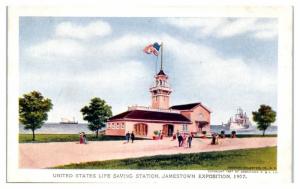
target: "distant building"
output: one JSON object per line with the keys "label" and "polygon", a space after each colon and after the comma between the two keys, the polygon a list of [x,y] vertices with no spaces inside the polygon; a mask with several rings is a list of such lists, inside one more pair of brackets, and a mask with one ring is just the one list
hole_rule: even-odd
{"label": "distant building", "polygon": [[128,111],[122,113],[111,117],[107,123],[106,135],[123,136],[128,132],[134,132],[137,137],[141,137],[152,138],[154,131],[161,131],[162,135],[167,136],[172,136],[178,131],[188,133],[192,132],[195,134],[202,134],[203,131],[210,132],[210,110],[200,102],[180,105],[170,106],[170,95],[172,90],[168,83],[168,77],[161,68],[155,77],[155,85],[149,89],[152,96],[152,100],[151,107],[146,107],[136,106],[128,107]]}

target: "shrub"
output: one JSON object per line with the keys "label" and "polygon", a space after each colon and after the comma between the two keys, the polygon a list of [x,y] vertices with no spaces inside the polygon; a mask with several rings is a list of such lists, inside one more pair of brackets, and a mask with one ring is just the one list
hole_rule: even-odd
{"label": "shrub", "polygon": [[234,138],[236,137],[236,131],[232,131],[231,133],[231,137]]}
{"label": "shrub", "polygon": [[225,131],[223,129],[221,132],[221,136],[220,134],[221,138],[225,138]]}

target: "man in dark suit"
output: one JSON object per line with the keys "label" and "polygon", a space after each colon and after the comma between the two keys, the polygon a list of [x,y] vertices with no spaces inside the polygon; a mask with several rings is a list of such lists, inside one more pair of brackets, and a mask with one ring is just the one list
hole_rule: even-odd
{"label": "man in dark suit", "polygon": [[135,136],[133,132],[132,132],[130,137],[132,142],[133,143],[135,139]]}
{"label": "man in dark suit", "polygon": [[128,131],[125,137],[127,142],[128,144],[130,139],[130,135],[129,131]]}
{"label": "man in dark suit", "polygon": [[183,138],[181,134],[180,133],[178,137],[179,147],[181,147],[182,146]]}

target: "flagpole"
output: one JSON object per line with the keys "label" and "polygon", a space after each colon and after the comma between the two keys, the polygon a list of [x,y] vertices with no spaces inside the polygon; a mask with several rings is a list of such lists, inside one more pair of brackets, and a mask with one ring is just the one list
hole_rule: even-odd
{"label": "flagpole", "polygon": [[154,75],[158,74],[157,73],[157,68],[158,56],[156,56],[155,71],[155,74]]}
{"label": "flagpole", "polygon": [[161,42],[161,65],[160,70],[162,70],[163,60],[163,42]]}

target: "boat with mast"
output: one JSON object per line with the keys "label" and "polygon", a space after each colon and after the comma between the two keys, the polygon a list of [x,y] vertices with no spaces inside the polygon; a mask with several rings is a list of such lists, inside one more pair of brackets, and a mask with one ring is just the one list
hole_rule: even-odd
{"label": "boat with mast", "polygon": [[58,123],[61,124],[78,124],[78,121],[75,121],[75,117],[73,117],[73,120],[71,120],[67,118],[63,117],[62,119],[61,117],[61,122]]}
{"label": "boat with mast", "polygon": [[249,129],[252,125],[249,118],[246,113],[247,112],[242,112],[244,111],[240,108],[238,108],[237,111],[237,113],[229,119],[229,120],[226,125],[225,123],[223,126],[224,127],[228,130],[242,130]]}

